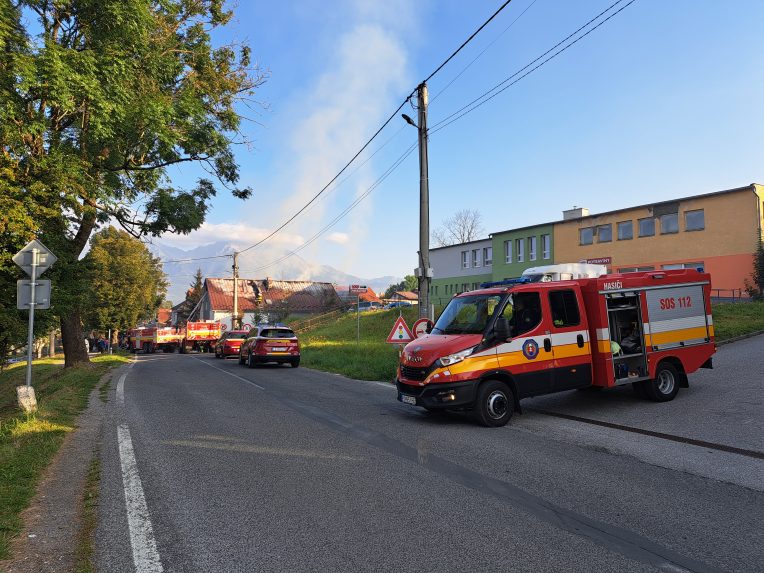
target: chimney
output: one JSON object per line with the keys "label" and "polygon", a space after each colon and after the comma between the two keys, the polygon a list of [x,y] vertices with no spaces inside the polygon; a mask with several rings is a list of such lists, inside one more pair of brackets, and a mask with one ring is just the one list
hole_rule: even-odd
{"label": "chimney", "polygon": [[573,208],[568,210],[563,210],[563,220],[567,221],[568,220],[579,219],[585,217],[589,215],[589,208],[573,206]]}

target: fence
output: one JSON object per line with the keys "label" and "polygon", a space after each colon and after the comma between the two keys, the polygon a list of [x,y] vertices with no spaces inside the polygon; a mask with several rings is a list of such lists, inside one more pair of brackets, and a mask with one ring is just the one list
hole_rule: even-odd
{"label": "fence", "polygon": [[740,288],[736,289],[715,289],[711,288],[711,297],[713,302],[748,302],[751,300],[746,291]]}

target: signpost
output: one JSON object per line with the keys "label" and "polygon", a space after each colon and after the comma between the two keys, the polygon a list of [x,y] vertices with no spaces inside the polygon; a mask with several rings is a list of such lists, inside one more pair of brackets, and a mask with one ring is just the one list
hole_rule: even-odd
{"label": "signpost", "polygon": [[428,331],[432,329],[433,323],[429,318],[421,318],[415,322],[413,326],[413,333],[416,338],[420,338],[428,333]]}
{"label": "signpost", "polygon": [[350,292],[357,294],[357,345],[361,344],[360,343],[360,294],[365,294],[368,290],[367,285],[359,285],[355,284],[350,286]]}
{"label": "signpost", "polygon": [[403,345],[414,340],[414,336],[402,316],[399,316],[386,340],[387,343]]}
{"label": "signpost", "polygon": [[32,410],[36,408],[36,402],[32,387],[32,371],[34,312],[36,308],[48,309],[50,305],[50,280],[38,280],[38,276],[42,274],[56,262],[57,257],[39,241],[35,239],[31,241],[13,257],[13,261],[29,275],[30,280],[17,280],[17,309],[29,309],[26,380],[26,388],[18,387],[17,391],[20,405],[27,410]]}

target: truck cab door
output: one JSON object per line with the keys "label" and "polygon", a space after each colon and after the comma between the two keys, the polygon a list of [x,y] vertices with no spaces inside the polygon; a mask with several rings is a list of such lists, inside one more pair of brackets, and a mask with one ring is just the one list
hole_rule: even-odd
{"label": "truck cab door", "polygon": [[592,357],[589,342],[589,336],[587,320],[584,310],[582,295],[579,286],[560,288],[546,291],[551,317],[551,327],[550,334],[553,356],[552,379],[552,392],[589,386],[592,382]]}
{"label": "truck cab door", "polygon": [[548,334],[550,326],[548,305],[542,296],[542,289],[525,289],[513,293],[511,302],[508,302],[501,315],[509,320],[511,341],[496,348],[499,367],[510,371],[516,384],[520,398],[544,394],[552,392],[552,377],[553,355],[551,347],[551,340]]}

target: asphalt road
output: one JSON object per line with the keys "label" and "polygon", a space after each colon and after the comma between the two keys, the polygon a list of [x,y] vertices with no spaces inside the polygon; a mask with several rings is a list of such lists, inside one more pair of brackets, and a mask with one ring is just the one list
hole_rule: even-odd
{"label": "asphalt road", "polygon": [[[479,427],[462,415],[434,415],[396,402],[393,386],[289,367],[246,368],[205,355],[140,355],[120,384],[113,385],[101,446],[102,468],[100,511],[96,548],[98,571],[157,571],[241,572],[298,571],[764,571],[764,462],[762,390],[764,363],[764,336],[720,348],[715,370],[698,373],[671,404],[641,402],[628,389],[594,393],[571,392],[522,402],[526,412],[499,430]],[[702,441],[701,445],[594,425],[590,419]],[[572,414],[584,420],[562,419],[549,413]]]}

